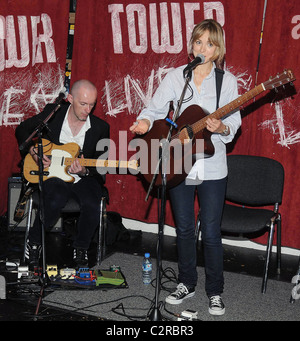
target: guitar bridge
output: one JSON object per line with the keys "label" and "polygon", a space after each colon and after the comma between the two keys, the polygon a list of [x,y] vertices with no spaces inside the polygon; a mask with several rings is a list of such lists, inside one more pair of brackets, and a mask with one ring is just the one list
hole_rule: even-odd
{"label": "guitar bridge", "polygon": [[[39,171],[33,170],[32,169],[29,173],[30,175],[34,175],[38,176],[39,175]],[[43,176],[48,176],[49,174],[49,172],[47,171],[43,171]]]}

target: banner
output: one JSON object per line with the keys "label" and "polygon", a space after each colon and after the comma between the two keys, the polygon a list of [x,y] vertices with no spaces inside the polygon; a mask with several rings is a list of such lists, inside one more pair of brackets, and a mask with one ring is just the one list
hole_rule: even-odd
{"label": "banner", "polygon": [[63,90],[68,31],[69,13],[69,0],[38,1],[34,0],[15,0],[13,1],[1,1],[0,6],[0,155],[1,159],[0,168],[0,191],[1,195],[0,208],[1,216],[6,212],[7,206],[8,179],[12,174],[21,172],[18,166],[20,155],[15,136],[15,128],[23,120],[40,112],[48,102],[53,102],[59,92]]}
{"label": "banner", "polygon": [[[141,111],[149,102],[160,82],[170,69],[187,63],[187,45],[194,25],[206,18],[215,18],[224,28],[226,47],[225,68],[238,77],[239,93],[243,94],[287,69],[291,69],[297,80],[291,85],[264,92],[241,108],[242,126],[233,143],[228,146],[228,153],[266,156],[281,162],[285,169],[285,182],[283,200],[280,210],[282,217],[282,245],[300,249],[298,208],[300,203],[298,169],[300,165],[300,124],[297,118],[300,101],[298,93],[300,68],[300,4],[297,0],[286,2],[259,0],[248,1],[232,0],[208,1],[152,1],[122,0],[116,2],[105,0],[77,0],[71,83],[78,79],[87,78],[96,84],[99,94],[95,114],[110,123],[113,143],[110,156],[119,160],[128,160],[135,154],[135,150],[130,150],[129,143],[133,137],[128,129]],[[28,1],[11,1],[0,6],[0,151],[2,159],[0,181],[1,193],[6,193],[7,179],[17,168],[18,152],[14,135],[14,127],[28,116],[37,112],[61,90],[67,43],[68,11],[68,1]],[[107,174],[107,184],[110,195],[109,210],[118,211],[123,217],[158,224],[157,192],[153,191],[151,197],[145,201],[149,184],[145,184],[139,176],[130,174]],[[168,200],[165,223],[174,226],[170,205]],[[1,202],[1,213],[5,213],[6,203]],[[266,243],[265,237],[258,242]]]}
{"label": "banner", "polygon": [[[269,2],[261,0],[247,1],[230,0],[216,1],[144,1],[126,0],[115,2],[111,1],[79,0],[77,4],[72,71],[72,81],[81,78],[87,78],[95,82],[101,94],[97,107],[98,115],[110,123],[112,139],[116,142],[116,158],[128,160],[132,154],[126,148],[132,137],[128,129],[139,113],[148,103],[161,80],[171,68],[187,63],[187,44],[194,25],[206,18],[214,18],[223,26],[226,43],[226,58],[225,67],[238,77],[239,93],[242,94],[287,68],[291,68],[297,78],[299,70],[300,7],[297,1],[283,3],[276,0]],[[294,175],[300,161],[298,155],[300,126],[296,116],[299,103],[296,80],[295,87],[288,85],[283,89],[264,93],[243,107],[242,111],[243,121],[242,127],[236,139],[228,148],[228,153],[237,153],[266,156],[282,162],[285,168],[286,176],[283,202],[280,208],[283,219],[282,245],[300,248],[300,238],[290,231],[298,228],[299,222],[297,211],[299,200],[299,181]],[[110,202],[109,209],[116,210],[124,217],[154,223],[158,223],[156,190],[146,203],[145,198],[149,184],[145,186],[136,175],[107,175],[107,183],[110,193]],[[173,217],[167,201],[166,223],[174,226]]]}

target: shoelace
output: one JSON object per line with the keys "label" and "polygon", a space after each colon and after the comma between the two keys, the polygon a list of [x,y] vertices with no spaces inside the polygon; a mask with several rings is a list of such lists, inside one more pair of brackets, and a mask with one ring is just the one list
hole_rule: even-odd
{"label": "shoelace", "polygon": [[221,297],[219,296],[212,296],[211,298],[210,296],[211,305],[217,307],[221,307],[222,305]]}
{"label": "shoelace", "polygon": [[184,284],[180,283],[177,287],[177,289],[174,294],[174,295],[178,296],[184,293],[188,294],[188,290],[186,286]]}
{"label": "shoelace", "polygon": [[84,258],[83,256],[84,260],[86,260],[88,259],[87,255],[87,252],[85,251],[78,251],[78,253],[76,249],[74,249],[73,252],[73,258],[76,259],[76,258],[81,256],[83,253]]}
{"label": "shoelace", "polygon": [[37,245],[32,245],[32,247],[29,246],[28,242],[27,242],[25,250],[25,257],[28,261],[31,255],[32,259],[33,258],[39,257],[41,249],[41,246]]}

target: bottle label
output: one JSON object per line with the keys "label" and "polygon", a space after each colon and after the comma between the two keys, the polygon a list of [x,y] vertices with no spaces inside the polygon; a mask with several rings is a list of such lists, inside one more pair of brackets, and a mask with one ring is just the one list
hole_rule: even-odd
{"label": "bottle label", "polygon": [[143,266],[143,270],[146,271],[151,271],[152,269],[152,264],[144,264]]}

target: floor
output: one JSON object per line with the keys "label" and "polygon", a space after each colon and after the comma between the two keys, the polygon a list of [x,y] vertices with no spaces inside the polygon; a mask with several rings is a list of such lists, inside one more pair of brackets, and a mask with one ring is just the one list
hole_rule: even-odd
{"label": "floor", "polygon": [[[38,279],[33,283],[20,284],[12,267],[7,268],[7,261],[13,262],[13,260],[22,259],[24,240],[24,232],[19,232],[8,231],[6,225],[5,217],[2,217],[0,227],[0,276],[4,276],[6,283],[6,299],[0,299],[0,321],[31,321],[36,319],[46,321],[90,321],[99,320],[99,318],[67,312],[60,310],[46,308],[42,303],[42,299],[39,301],[40,294],[47,295],[48,290],[52,290],[50,285]],[[264,262],[264,254],[260,251],[244,248],[224,245],[224,271],[246,274],[252,276],[262,277]],[[56,264],[58,268],[63,267],[70,266],[72,254],[72,237],[68,230],[63,229],[60,231],[47,234],[45,247],[47,264]],[[119,252],[142,255],[146,252],[150,252],[154,259],[157,253],[157,234],[149,233],[138,231],[129,231],[130,238],[119,241],[110,246],[106,246],[106,256],[115,252]],[[280,275],[276,275],[276,257],[273,253],[270,265],[269,272],[269,278],[281,281],[291,282],[292,277],[296,275],[299,264],[299,256],[282,255],[282,270]],[[176,261],[176,242],[174,237],[164,236],[161,246],[162,254],[162,260]],[[96,260],[96,243],[92,243],[90,255],[92,266]],[[203,258],[201,255],[201,247],[198,245],[199,258],[198,263],[199,267],[203,265]],[[41,283],[47,284],[43,287]]]}

